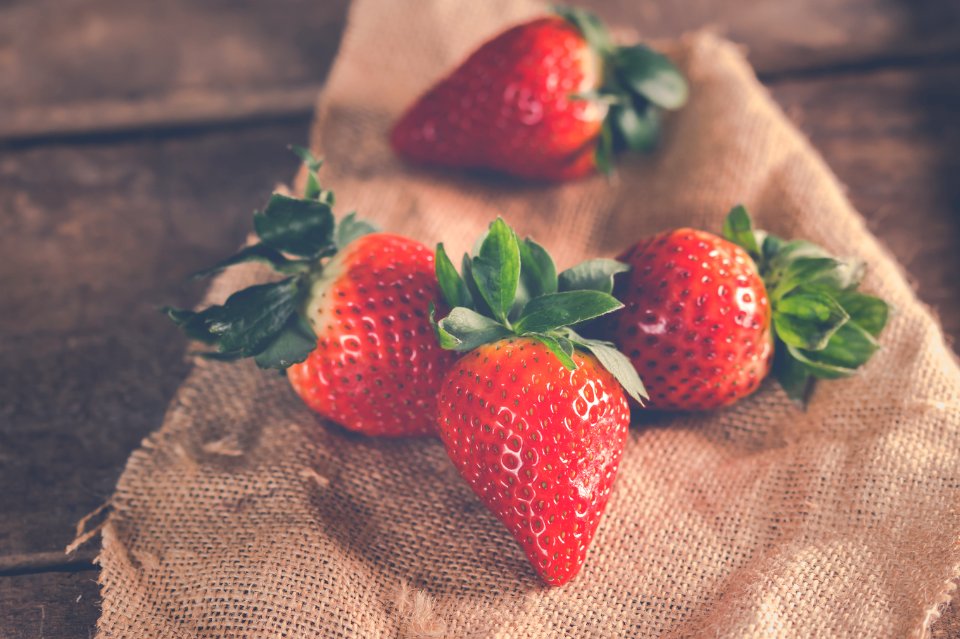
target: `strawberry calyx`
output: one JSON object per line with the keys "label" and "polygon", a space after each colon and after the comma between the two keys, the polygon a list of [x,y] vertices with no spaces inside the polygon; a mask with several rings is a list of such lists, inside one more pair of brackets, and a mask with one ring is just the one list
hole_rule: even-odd
{"label": "strawberry calyx", "polygon": [[607,173],[611,170],[613,155],[623,151],[649,152],[655,148],[659,139],[662,110],[677,110],[685,104],[689,93],[689,87],[683,75],[667,57],[642,44],[619,46],[614,43],[603,23],[591,12],[575,7],[555,7],[554,12],[575,26],[602,63],[602,84],[593,92],[576,95],[582,99],[589,99],[609,105],[598,142],[595,158],[598,169]]}
{"label": "strawberry calyx", "polygon": [[859,259],[835,257],[818,245],[802,240],[787,241],[761,230],[754,229],[749,214],[743,206],[736,206],[728,214],[723,227],[723,236],[748,252],[757,265],[770,301],[775,342],[774,374],[789,396],[799,402],[804,403],[815,379],[834,379],[852,376],[880,347],[878,337],[887,323],[891,307],[883,299],[857,291],[866,267]]}
{"label": "strawberry calyx", "polygon": [[446,317],[436,320],[435,310],[431,305],[430,318],[440,344],[445,349],[463,352],[512,336],[524,336],[540,341],[569,371],[578,368],[572,356],[575,348],[589,352],[614,376],[628,394],[639,402],[648,397],[643,384],[629,360],[610,342],[582,337],[574,330],[574,326],[623,308],[623,304],[612,295],[614,275],[629,269],[628,265],[609,259],[592,259],[559,273],[549,253],[529,237],[521,240],[501,218],[496,218],[471,254],[464,254],[460,275],[447,255],[442,243],[437,246],[435,263],[438,282],[445,301],[452,309]]}
{"label": "strawberry calyx", "polygon": [[162,309],[190,338],[217,348],[200,355],[211,359],[232,360],[250,357],[262,368],[283,369],[306,359],[316,346],[317,338],[304,312],[312,283],[321,277],[326,260],[357,238],[375,231],[373,226],[350,213],[337,222],[333,214],[334,194],[320,186],[317,175],[322,162],[305,149],[293,147],[293,151],[301,157],[308,170],[304,196],[300,198],[274,193],[263,210],[253,213],[254,230],[260,240],[194,276],[205,277],[244,262],[263,262],[285,277],[278,281],[253,286],[233,293],[223,304],[196,311],[166,307]]}

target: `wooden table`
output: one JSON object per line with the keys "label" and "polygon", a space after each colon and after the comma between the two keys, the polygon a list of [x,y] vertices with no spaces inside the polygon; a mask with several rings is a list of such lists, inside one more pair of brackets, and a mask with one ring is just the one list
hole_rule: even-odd
{"label": "wooden table", "polygon": [[[276,183],[293,175],[297,162],[283,147],[306,141],[312,103],[336,50],[346,11],[345,0],[309,3],[295,0],[253,3],[109,0],[11,0],[0,6],[0,431],[0,636],[50,639],[93,635],[98,609],[96,543],[65,557],[76,521],[107,499],[129,453],[160,423],[167,402],[187,371],[185,341],[155,309],[160,303],[192,304],[202,291],[185,276],[229,252],[244,237],[251,213]],[[905,266],[921,298],[938,310],[947,334],[960,337],[960,64],[960,3],[871,0],[677,1],[596,0],[590,3],[607,19],[636,27],[647,36],[664,37],[709,24],[741,43],[776,99],[821,150],[873,230]],[[958,616],[952,609],[936,628],[937,636],[960,636]]]}

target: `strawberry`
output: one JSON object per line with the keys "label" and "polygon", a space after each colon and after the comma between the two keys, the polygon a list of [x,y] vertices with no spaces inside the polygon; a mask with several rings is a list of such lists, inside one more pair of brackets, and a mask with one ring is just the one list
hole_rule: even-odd
{"label": "strawberry", "polygon": [[665,57],[641,45],[622,47],[614,45],[601,22],[594,15],[580,9],[559,9],[558,14],[539,18],[509,29],[484,44],[446,78],[427,91],[396,123],[390,136],[396,153],[416,163],[465,168],[484,168],[531,179],[568,180],[609,169],[612,152],[625,149],[649,151],[656,142],[660,109],[677,109],[686,101],[687,87],[684,78]]}
{"label": "strawberry", "polygon": [[505,524],[523,549],[535,570],[547,584],[559,586],[573,578],[581,567],[608,500],[622,456],[629,425],[629,408],[624,390],[639,402],[645,391],[630,362],[609,343],[581,337],[570,327],[623,307],[611,294],[612,275],[625,267],[611,260],[593,260],[557,275],[552,258],[530,238],[520,241],[501,219],[493,223],[476,256],[464,257],[461,279],[440,244],[437,251],[437,275],[446,301],[454,309],[434,326],[442,346],[465,354],[449,371],[441,383],[438,416],[439,432],[452,462],[483,503]]}
{"label": "strawberry", "polygon": [[396,235],[375,232],[372,226],[349,214],[336,224],[332,213],[333,193],[321,189],[315,175],[320,163],[301,150],[309,169],[307,192],[302,200],[274,193],[264,212],[255,214],[254,223],[260,241],[203,273],[209,274],[238,263],[255,260],[267,263],[287,278],[235,292],[222,306],[212,306],[199,312],[167,308],[168,315],[193,338],[218,347],[211,357],[230,360],[251,356],[263,368],[285,369],[294,389],[309,407],[324,417],[362,434],[396,436],[435,433],[436,407],[435,390],[454,357],[437,345],[428,317],[428,306],[439,297],[432,252],[420,242]]}
{"label": "strawberry", "polygon": [[876,339],[886,322],[889,307],[881,299],[856,292],[864,267],[858,261],[835,258],[807,241],[788,242],[753,228],[745,208],[737,206],[731,211],[724,225],[724,238],[694,229],[675,229],[640,241],[620,257],[632,270],[617,281],[616,292],[627,308],[612,319],[608,328],[617,346],[627,354],[649,384],[650,407],[663,409],[706,410],[729,404],[753,392],[772,368],[790,397],[803,402],[814,378],[837,378],[853,374],[879,347]]}

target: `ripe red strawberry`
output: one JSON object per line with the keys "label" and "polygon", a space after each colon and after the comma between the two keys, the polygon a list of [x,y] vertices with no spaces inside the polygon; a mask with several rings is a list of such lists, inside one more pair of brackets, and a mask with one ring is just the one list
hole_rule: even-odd
{"label": "ripe red strawberry", "polygon": [[577,369],[569,372],[544,344],[530,338],[509,338],[479,347],[463,357],[444,379],[441,389],[439,411],[440,432],[452,461],[486,506],[506,525],[546,583],[560,586],[577,575],[606,506],[628,434],[630,414],[625,395],[612,375],[592,356],[575,350],[572,356]]}
{"label": "ripe red strawberry", "polygon": [[628,360],[607,342],[585,339],[568,327],[623,307],[610,294],[612,275],[623,267],[612,260],[594,260],[557,275],[552,260],[544,250],[529,239],[520,242],[502,220],[494,222],[476,257],[465,256],[462,280],[440,246],[437,253],[437,273],[445,298],[454,309],[435,326],[442,346],[467,353],[448,373],[441,384],[438,417],[439,431],[451,460],[482,501],[510,530],[543,580],[550,585],[563,585],[578,573],[605,508],[618,470],[629,427],[629,410],[624,389],[638,401],[645,391]]}
{"label": "ripe red strawberry", "polygon": [[369,435],[417,435],[435,433],[436,385],[454,359],[437,345],[426,314],[430,302],[439,298],[432,252],[420,242],[396,235],[377,233],[355,239],[325,266],[323,276],[315,282],[306,301],[306,316],[318,337],[317,346],[302,363],[293,364],[287,371],[292,386],[310,408],[330,419]]}
{"label": "ripe red strawberry", "polygon": [[686,101],[687,88],[684,79],[667,59],[644,46],[616,47],[600,22],[592,15],[579,9],[562,9],[559,14],[540,18],[508,29],[480,47],[462,65],[424,94],[395,124],[390,140],[397,153],[417,163],[454,167],[491,169],[526,178],[560,180],[577,178],[609,167],[611,152],[624,149],[649,150],[655,144],[660,108],[677,109]]}
{"label": "ripe red strawberry", "polygon": [[703,410],[727,405],[753,392],[770,370],[776,349],[776,375],[792,398],[803,399],[813,377],[832,378],[850,375],[877,349],[876,338],[886,321],[887,305],[881,300],[856,292],[863,266],[854,261],[836,259],[809,242],[785,242],[761,231],[754,231],[744,207],[734,208],[723,227],[726,239],[690,228],[668,231],[640,241],[620,257],[632,270],[617,280],[616,293],[627,307],[610,320],[609,331],[618,347],[627,354],[649,386],[650,407],[664,409]]}
{"label": "ripe red strawberry", "polygon": [[274,194],[264,212],[255,214],[255,227],[261,241],[218,265],[210,273],[243,261],[262,260],[289,277],[277,282],[255,286],[233,294],[223,306],[213,306],[199,312],[168,309],[171,318],[192,337],[218,347],[218,351],[209,355],[221,359],[253,358],[260,367],[286,369],[293,388],[313,411],[352,430],[369,435],[401,436],[435,433],[436,389],[454,357],[437,345],[426,310],[439,297],[432,252],[422,243],[395,235],[373,232],[373,227],[350,214],[336,225],[332,214],[333,194],[320,188],[315,175],[320,163],[304,152],[310,167],[306,198],[298,199]]}

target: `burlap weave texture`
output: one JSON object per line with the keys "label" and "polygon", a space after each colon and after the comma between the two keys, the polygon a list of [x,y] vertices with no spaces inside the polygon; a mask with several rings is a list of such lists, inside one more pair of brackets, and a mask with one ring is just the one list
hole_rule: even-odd
{"label": "burlap weave texture", "polygon": [[[925,635],[960,563],[960,373],[933,318],[917,300],[895,263],[867,231],[826,166],[770,100],[736,47],[710,34],[696,34],[668,48],[691,82],[691,103],[671,120],[658,155],[621,161],[617,176],[555,186],[413,169],[395,160],[386,143],[386,127],[417,94],[487,36],[543,9],[533,1],[356,0],[341,51],[319,105],[312,146],[328,159],[321,176],[337,193],[340,214],[355,208],[389,230],[461,250],[498,214],[551,249],[564,267],[588,255],[612,255],[644,234],[683,224],[716,230],[730,206],[741,201],[774,233],[814,240],[839,253],[858,255],[869,264],[865,288],[890,300],[898,310],[882,339],[885,347],[856,378],[820,385],[806,411],[796,408],[772,382],[735,407],[705,415],[649,416],[633,427],[614,492],[581,576],[561,590],[542,587],[507,531],[486,512],[455,472],[438,440],[387,441],[357,437],[323,423],[302,406],[283,379],[248,364],[199,363],[177,394],[161,428],[132,455],[117,488],[102,539],[103,614],[98,627],[102,637],[777,637],[896,637]],[[213,301],[264,273],[245,267],[219,277],[209,295]]]}

